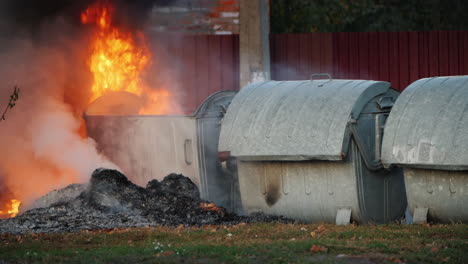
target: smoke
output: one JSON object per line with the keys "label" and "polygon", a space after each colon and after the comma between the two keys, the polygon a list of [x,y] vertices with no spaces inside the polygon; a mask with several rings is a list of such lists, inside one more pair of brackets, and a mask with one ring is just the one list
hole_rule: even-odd
{"label": "smoke", "polygon": [[[20,87],[20,95],[17,104],[7,115],[5,121],[0,122],[0,200],[17,199],[22,200],[24,208],[36,198],[55,188],[59,188],[71,183],[86,182],[95,168],[102,167],[115,168],[117,167],[97,152],[95,142],[86,136],[84,123],[82,116],[88,105],[91,98],[92,77],[86,59],[89,55],[89,46],[92,28],[81,25],[80,13],[95,0],[0,0],[0,109],[4,109],[14,86]],[[145,27],[146,20],[153,5],[163,6],[175,2],[166,0],[113,0],[116,7],[116,25],[136,32]],[[155,79],[147,78],[151,86],[156,87],[166,86],[173,81],[173,77]],[[166,76],[173,76],[173,73],[167,73]]]}
{"label": "smoke", "polygon": [[94,141],[84,136],[81,116],[90,98],[91,76],[85,61],[88,43],[88,35],[62,16],[50,17],[35,26],[34,36],[27,34],[22,20],[18,20],[18,24],[12,23],[8,18],[0,20],[3,28],[7,27],[8,31],[2,31],[0,42],[0,107],[3,111],[14,86],[20,87],[20,94],[16,106],[8,112],[5,121],[0,122],[0,170],[1,200],[20,199],[26,207],[34,199],[53,189],[75,182],[86,182],[94,169],[100,167],[117,168],[97,151]]}
{"label": "smoke", "polygon": [[[56,20],[59,17],[64,18],[68,22],[75,25],[79,25],[79,20],[80,12],[98,0],[0,0],[0,32],[11,34],[25,33],[31,36],[37,37],[37,29],[45,23]],[[180,0],[102,0],[100,2],[112,2],[116,8],[118,20],[116,22],[119,27],[127,27],[134,30],[141,29],[149,16],[149,12],[154,5],[163,6],[181,2]]]}

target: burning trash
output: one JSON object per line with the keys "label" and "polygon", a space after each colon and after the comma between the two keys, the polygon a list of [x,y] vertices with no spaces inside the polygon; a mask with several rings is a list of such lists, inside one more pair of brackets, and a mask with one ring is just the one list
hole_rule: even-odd
{"label": "burning trash", "polygon": [[21,201],[14,199],[12,199],[4,205],[5,209],[4,210],[0,210],[0,219],[14,217],[18,214],[19,210],[19,206],[21,205]]}
{"label": "burning trash", "polygon": [[[126,176],[116,170],[104,169],[98,169],[93,172],[89,185],[73,185],[60,190],[51,192],[35,203],[38,207],[25,212],[13,218],[0,220],[0,233],[9,233],[20,234],[24,233],[75,232],[82,230],[88,230],[166,225],[164,226],[226,224],[237,224],[241,222],[264,221],[291,221],[280,217],[272,217],[263,215],[245,216],[239,216],[227,213],[224,208],[218,207],[213,203],[200,200],[198,187],[188,178],[180,174],[170,174],[161,181],[151,180],[145,188],[136,185],[129,181]],[[84,190],[79,193],[75,190]]]}
{"label": "burning trash", "polygon": [[[152,56],[144,36],[141,32],[132,32],[116,25],[114,18],[116,11],[114,6],[111,1],[101,0],[94,3],[81,13],[81,23],[85,25],[96,25],[95,33],[91,41],[90,48],[89,69],[93,76],[94,82],[92,86],[92,95],[90,103],[103,96],[108,102],[124,106],[128,103],[126,99],[119,100],[112,97],[114,93],[125,92],[138,97],[139,104],[137,114],[166,114],[169,108],[175,108],[171,101],[171,94],[165,89],[151,89],[142,82],[142,75],[151,63]],[[96,110],[102,113],[102,109]]]}

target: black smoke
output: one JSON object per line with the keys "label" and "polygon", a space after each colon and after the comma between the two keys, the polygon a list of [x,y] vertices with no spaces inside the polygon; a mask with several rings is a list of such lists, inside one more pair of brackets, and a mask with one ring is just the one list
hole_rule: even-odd
{"label": "black smoke", "polygon": [[151,10],[154,5],[163,6],[169,5],[176,1],[166,0],[0,0],[0,31],[2,34],[13,35],[25,32],[34,36],[45,24],[58,19],[62,19],[68,24],[73,26],[80,25],[80,13],[90,5],[98,1],[105,1],[110,2],[116,7],[115,22],[118,26],[124,26],[133,29],[141,29],[143,26]]}

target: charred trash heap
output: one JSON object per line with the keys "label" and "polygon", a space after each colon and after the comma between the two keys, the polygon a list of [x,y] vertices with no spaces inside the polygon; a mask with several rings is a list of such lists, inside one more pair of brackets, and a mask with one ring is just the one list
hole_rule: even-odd
{"label": "charred trash heap", "polygon": [[187,226],[213,224],[236,224],[241,222],[264,221],[291,221],[284,218],[259,215],[244,217],[227,213],[225,209],[200,199],[200,193],[198,187],[188,178],[180,174],[170,174],[161,181],[151,180],[145,188],[136,185],[129,181],[126,176],[116,170],[104,169],[96,169],[88,185],[72,185],[61,190],[54,191],[39,199],[35,204],[38,208],[31,209],[13,218],[0,220],[0,233],[22,234],[27,233],[74,232],[82,230],[91,230],[151,226],[163,225],[168,226],[176,226],[183,225]]}

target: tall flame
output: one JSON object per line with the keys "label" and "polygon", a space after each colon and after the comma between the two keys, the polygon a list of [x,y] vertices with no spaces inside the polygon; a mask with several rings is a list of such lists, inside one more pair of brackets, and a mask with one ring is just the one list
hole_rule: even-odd
{"label": "tall flame", "polygon": [[19,211],[19,206],[21,205],[21,201],[14,199],[12,199],[5,205],[6,209],[4,210],[0,210],[0,219],[7,218],[16,217]]}
{"label": "tall flame", "polygon": [[143,91],[140,78],[142,71],[148,66],[150,59],[150,55],[147,48],[144,44],[137,46],[131,33],[124,32],[112,24],[112,18],[115,12],[114,7],[107,1],[99,1],[88,7],[81,15],[81,22],[84,24],[96,24],[98,28],[95,39],[92,44],[92,54],[89,62],[91,71],[94,76],[94,83],[92,87],[92,101],[110,91],[126,91],[137,95],[141,95]]}

